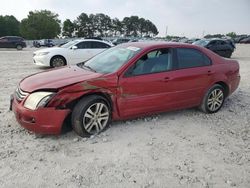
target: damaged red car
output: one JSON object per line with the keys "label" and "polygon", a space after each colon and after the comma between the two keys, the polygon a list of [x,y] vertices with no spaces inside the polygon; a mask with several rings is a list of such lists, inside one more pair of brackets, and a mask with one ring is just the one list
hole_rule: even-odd
{"label": "damaged red car", "polygon": [[17,121],[25,128],[36,133],[43,134],[59,134],[67,121],[66,126],[72,126],[76,133],[81,136],[89,136],[93,134],[97,134],[106,129],[112,120],[116,120],[125,119],[148,115],[161,112],[186,108],[199,107],[204,113],[215,113],[221,108],[225,99],[237,89],[240,79],[238,62],[235,60],[224,59],[211,51],[202,47],[186,44],[159,42],[139,42],[137,43],[128,43],[117,46],[107,50],[96,56],[84,63],[80,63],[75,66],[69,66],[39,73],[27,77],[20,82],[11,100],[11,107],[15,114]]}

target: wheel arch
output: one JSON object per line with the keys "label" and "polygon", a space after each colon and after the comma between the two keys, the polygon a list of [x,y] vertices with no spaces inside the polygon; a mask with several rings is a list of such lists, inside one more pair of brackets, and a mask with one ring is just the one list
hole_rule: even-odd
{"label": "wheel arch", "polygon": [[228,84],[222,81],[217,81],[219,82],[213,83],[216,84],[221,85],[224,89],[225,93],[225,97],[228,97],[229,96],[229,92],[230,90]]}
{"label": "wheel arch", "polygon": [[86,93],[75,99],[66,105],[68,109],[69,107],[72,110],[74,108],[78,101],[85,97],[92,95],[95,95],[103,97],[105,101],[109,106],[112,112],[113,110],[113,102],[110,94],[104,92],[98,91],[94,92]]}
{"label": "wheel arch", "polygon": [[50,66],[53,66],[51,65],[53,58],[60,57],[60,58],[64,59],[65,63],[66,66],[67,64],[67,59],[62,55],[58,55],[60,54],[56,55],[53,55],[50,59]]}
{"label": "wheel arch", "polygon": [[[110,94],[98,91],[94,92],[88,93],[86,93],[75,99],[66,105],[66,109],[67,108],[71,109],[72,112],[74,108],[78,102],[79,101],[83,98],[89,96],[94,95],[101,96],[105,101],[107,103],[111,110],[111,117],[112,119],[113,105],[114,107]],[[70,113],[64,120],[64,121],[61,128],[61,132],[64,133],[70,131],[68,130],[72,130],[71,120],[71,114],[73,113]]]}

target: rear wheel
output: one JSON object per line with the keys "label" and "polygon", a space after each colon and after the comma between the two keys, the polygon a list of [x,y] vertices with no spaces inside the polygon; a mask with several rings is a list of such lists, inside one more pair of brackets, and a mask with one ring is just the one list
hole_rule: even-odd
{"label": "rear wheel", "polygon": [[61,56],[55,56],[51,59],[50,64],[50,66],[54,68],[57,67],[65,66],[66,64],[66,62],[65,58],[64,58]]}
{"label": "rear wheel", "polygon": [[17,45],[16,48],[18,50],[22,50],[23,46],[22,48],[22,45]]}
{"label": "rear wheel", "polygon": [[111,110],[105,99],[103,97],[96,95],[92,95],[83,98],[77,103],[73,110],[72,115],[72,126],[74,130],[79,136],[84,137],[88,137],[91,135],[97,134],[101,132],[106,129],[109,124],[111,120]]}
{"label": "rear wheel", "polygon": [[202,103],[200,107],[201,110],[206,113],[214,113],[218,111],[219,111],[223,104],[225,99],[225,92],[224,88],[220,85],[218,84],[216,84],[210,88],[207,92],[203,99]]}

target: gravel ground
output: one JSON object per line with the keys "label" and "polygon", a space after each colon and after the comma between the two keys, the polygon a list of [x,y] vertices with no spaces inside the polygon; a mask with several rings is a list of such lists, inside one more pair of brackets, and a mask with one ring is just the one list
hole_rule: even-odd
{"label": "gravel ground", "polygon": [[242,79],[238,90],[226,100],[223,108],[217,114],[207,115],[195,109],[182,110],[129,121],[119,121],[112,124],[111,128],[99,135],[88,139],[79,137],[73,132],[58,136],[39,136],[28,132],[19,126],[14,117],[13,112],[9,112],[9,97],[20,80],[27,75],[44,70],[32,64],[32,48],[21,51],[1,49],[0,54],[0,84],[1,88],[0,107],[0,187],[42,187],[108,187],[188,187],[212,187],[216,188],[233,187],[249,188],[250,182],[250,81],[250,45],[237,45],[237,49],[234,53],[232,58],[240,62]]}

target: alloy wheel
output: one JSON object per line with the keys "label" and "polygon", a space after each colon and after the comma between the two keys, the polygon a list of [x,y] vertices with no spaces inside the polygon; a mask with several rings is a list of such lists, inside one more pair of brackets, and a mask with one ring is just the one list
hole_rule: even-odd
{"label": "alloy wheel", "polygon": [[214,112],[218,110],[222,105],[224,100],[224,94],[222,90],[220,89],[215,89],[209,94],[207,102],[207,107],[208,107],[210,111]]}
{"label": "alloy wheel", "polygon": [[84,115],[83,118],[83,125],[86,131],[90,134],[96,134],[102,131],[106,126],[110,115],[108,107],[103,103],[94,103],[86,110]]}
{"label": "alloy wheel", "polygon": [[63,59],[58,57],[56,58],[54,58],[52,63],[53,67],[57,67],[64,66],[64,64],[65,64]]}

